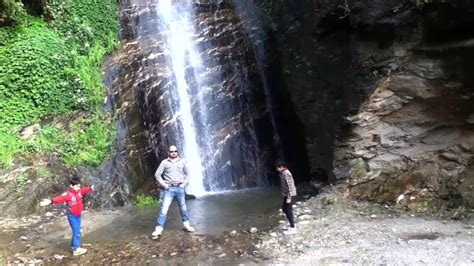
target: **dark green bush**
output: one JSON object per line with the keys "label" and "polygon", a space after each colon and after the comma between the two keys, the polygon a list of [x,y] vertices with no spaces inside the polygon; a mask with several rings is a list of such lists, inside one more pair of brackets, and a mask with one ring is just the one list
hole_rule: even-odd
{"label": "dark green bush", "polygon": [[26,13],[23,7],[23,5],[21,1],[17,0],[0,0],[0,26],[4,25],[11,26],[17,24],[21,24]]}

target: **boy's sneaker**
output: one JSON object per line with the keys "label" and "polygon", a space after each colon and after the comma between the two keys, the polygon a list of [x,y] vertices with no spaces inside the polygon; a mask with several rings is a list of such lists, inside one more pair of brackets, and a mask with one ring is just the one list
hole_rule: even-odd
{"label": "boy's sneaker", "polygon": [[288,235],[296,234],[297,232],[296,226],[295,228],[290,228],[292,227],[288,228],[285,232],[284,230],[283,234]]}
{"label": "boy's sneaker", "polygon": [[[282,230],[286,231],[287,230],[291,228],[291,226],[289,225],[284,225],[283,227],[282,225]],[[296,224],[294,225],[295,227],[294,228],[296,229]]]}
{"label": "boy's sneaker", "polygon": [[73,251],[73,256],[78,256],[83,254],[87,252],[87,249],[80,247],[77,248],[77,249]]}
{"label": "boy's sneaker", "polygon": [[183,225],[183,229],[187,232],[188,232],[192,233],[196,231],[195,228],[192,227],[189,222],[184,222]]}
{"label": "boy's sneaker", "polygon": [[163,231],[163,227],[159,226],[156,226],[154,231],[152,232],[152,236],[155,237],[159,236],[161,235]]}

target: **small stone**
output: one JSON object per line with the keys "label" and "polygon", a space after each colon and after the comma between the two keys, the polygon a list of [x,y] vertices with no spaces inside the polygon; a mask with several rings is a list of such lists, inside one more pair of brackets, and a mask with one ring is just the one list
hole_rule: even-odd
{"label": "small stone", "polygon": [[255,233],[259,230],[255,227],[251,227],[249,232],[251,233]]}
{"label": "small stone", "polygon": [[57,260],[62,260],[65,256],[66,255],[62,255],[56,254],[52,257]]}
{"label": "small stone", "polygon": [[377,218],[377,215],[374,214],[369,217],[373,219]]}
{"label": "small stone", "polygon": [[174,252],[170,253],[170,256],[174,256],[178,254],[177,252]]}
{"label": "small stone", "polygon": [[26,236],[21,236],[20,239],[22,240],[26,240],[29,238]]}
{"label": "small stone", "polygon": [[232,230],[229,234],[231,236],[236,236],[237,235],[237,231],[236,230]]}
{"label": "small stone", "polygon": [[223,253],[217,256],[220,258],[223,258],[227,256],[226,253]]}
{"label": "small stone", "polygon": [[298,220],[300,221],[309,220],[313,220],[314,218],[314,216],[313,215],[305,214],[304,215],[298,216]]}
{"label": "small stone", "polygon": [[269,235],[272,237],[276,237],[277,235],[277,233],[275,232],[271,232]]}

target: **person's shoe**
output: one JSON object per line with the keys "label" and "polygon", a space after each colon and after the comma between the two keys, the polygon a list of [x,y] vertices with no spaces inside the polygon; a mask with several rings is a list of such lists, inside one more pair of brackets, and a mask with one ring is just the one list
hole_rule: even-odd
{"label": "person's shoe", "polygon": [[[289,225],[284,225],[283,227],[282,225],[282,230],[286,231],[287,230],[291,228],[291,226]],[[296,223],[295,222],[294,228],[296,229],[297,225],[296,227]]]}
{"label": "person's shoe", "polygon": [[83,254],[87,252],[87,249],[80,247],[77,248],[77,249],[73,251],[73,256],[78,256]]}
{"label": "person's shoe", "polygon": [[296,234],[297,232],[297,231],[296,227],[292,228],[291,227],[289,228],[285,231],[284,230],[283,234],[288,235]]}
{"label": "person's shoe", "polygon": [[157,237],[161,235],[163,231],[163,227],[159,226],[156,226],[154,231],[152,232],[152,236],[155,237]]}
{"label": "person's shoe", "polygon": [[189,222],[184,222],[183,225],[183,229],[187,232],[188,232],[192,233],[196,231],[195,228],[192,227]]}

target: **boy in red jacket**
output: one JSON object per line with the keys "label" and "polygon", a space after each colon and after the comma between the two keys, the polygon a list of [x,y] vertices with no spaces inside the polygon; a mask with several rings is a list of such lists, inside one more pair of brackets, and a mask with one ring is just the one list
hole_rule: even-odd
{"label": "boy in red jacket", "polygon": [[85,195],[89,193],[93,190],[93,186],[89,187],[85,187],[81,188],[81,180],[77,177],[73,177],[70,181],[70,185],[68,190],[61,195],[57,197],[50,199],[43,199],[40,203],[41,206],[46,206],[50,204],[56,204],[67,203],[67,209],[66,214],[73,233],[72,235],[71,246],[74,256],[78,256],[87,252],[87,249],[81,247],[81,234],[80,230],[81,226],[81,214],[84,208],[84,205],[82,199],[83,195]]}

